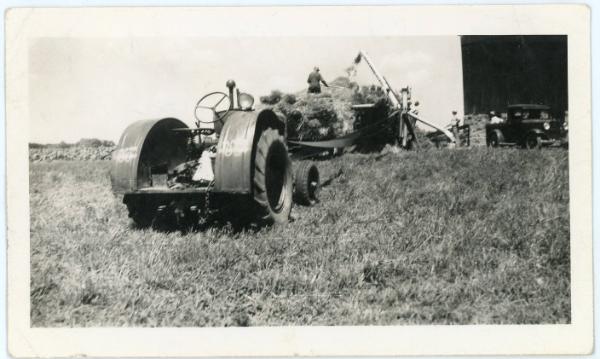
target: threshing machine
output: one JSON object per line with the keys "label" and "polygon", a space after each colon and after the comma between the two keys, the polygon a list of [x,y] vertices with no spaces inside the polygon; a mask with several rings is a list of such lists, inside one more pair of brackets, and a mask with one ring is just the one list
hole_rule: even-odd
{"label": "threshing machine", "polygon": [[[456,140],[453,134],[446,129],[426,120],[418,115],[416,111],[410,106],[411,88],[407,87],[401,89],[400,93],[395,92],[392,87],[384,76],[379,72],[366,52],[360,51],[354,61],[354,65],[358,64],[363,60],[365,61],[385,92],[392,106],[392,114],[389,115],[390,118],[396,118],[395,135],[399,146],[407,149],[411,148],[417,140],[415,133],[415,123],[418,121],[439,131],[448,138],[451,147],[455,146]],[[360,109],[362,105],[352,106],[356,109]]]}

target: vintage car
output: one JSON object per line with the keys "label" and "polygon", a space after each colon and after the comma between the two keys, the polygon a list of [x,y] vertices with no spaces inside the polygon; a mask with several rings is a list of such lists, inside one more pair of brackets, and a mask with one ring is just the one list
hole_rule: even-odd
{"label": "vintage car", "polygon": [[486,126],[486,142],[488,146],[495,147],[506,145],[518,145],[528,149],[539,148],[546,145],[565,145],[567,141],[568,128],[565,120],[552,118],[550,114],[550,109],[548,106],[535,104],[516,104],[508,106],[507,117],[506,121],[499,123],[488,123]]}

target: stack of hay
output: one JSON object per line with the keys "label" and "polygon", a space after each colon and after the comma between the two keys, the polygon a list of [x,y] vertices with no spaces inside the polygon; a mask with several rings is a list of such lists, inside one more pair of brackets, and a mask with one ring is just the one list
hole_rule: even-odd
{"label": "stack of hay", "polygon": [[470,142],[471,146],[486,146],[486,141],[485,126],[489,121],[489,116],[486,114],[471,114],[465,116],[464,121],[465,124],[470,126]]}
{"label": "stack of hay", "polygon": [[352,109],[352,104],[377,103],[387,108],[388,104],[384,92],[374,86],[359,88],[357,84],[352,82],[346,77],[340,77],[329,83],[334,87],[327,88],[323,87],[323,92],[319,94],[310,94],[305,91],[294,94],[284,94],[276,90],[269,95],[260,98],[263,107],[271,108],[283,114],[286,118],[288,126],[288,138],[308,141],[326,140],[339,137],[361,127],[360,120]]}

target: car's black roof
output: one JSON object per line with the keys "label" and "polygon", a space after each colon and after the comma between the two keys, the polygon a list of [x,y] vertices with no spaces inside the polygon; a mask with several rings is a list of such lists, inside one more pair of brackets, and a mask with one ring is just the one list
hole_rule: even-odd
{"label": "car's black roof", "polygon": [[550,107],[546,105],[534,104],[513,104],[508,106],[509,109],[517,108],[526,109],[531,109],[548,110],[551,108]]}

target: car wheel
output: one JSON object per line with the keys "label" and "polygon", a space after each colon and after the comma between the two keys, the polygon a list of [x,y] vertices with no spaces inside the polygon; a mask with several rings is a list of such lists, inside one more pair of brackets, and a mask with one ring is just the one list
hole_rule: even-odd
{"label": "car wheel", "polygon": [[296,203],[309,206],[315,204],[318,200],[318,194],[320,187],[320,179],[317,166],[311,162],[304,162],[299,165],[295,172],[295,183],[294,198]]}
{"label": "car wheel", "polygon": [[254,187],[254,199],[258,206],[259,216],[262,220],[270,224],[275,223],[284,223],[288,221],[292,205],[293,180],[291,164],[284,138],[277,130],[270,128],[264,130],[259,139],[257,145],[254,166],[255,171],[253,183]]}
{"label": "car wheel", "polygon": [[528,149],[540,149],[542,146],[542,140],[540,136],[535,134],[531,134],[527,136],[525,143],[525,147]]}
{"label": "car wheel", "polygon": [[491,133],[488,145],[491,147],[495,148],[499,147],[500,144],[498,136],[496,132],[492,132],[494,133]]}

